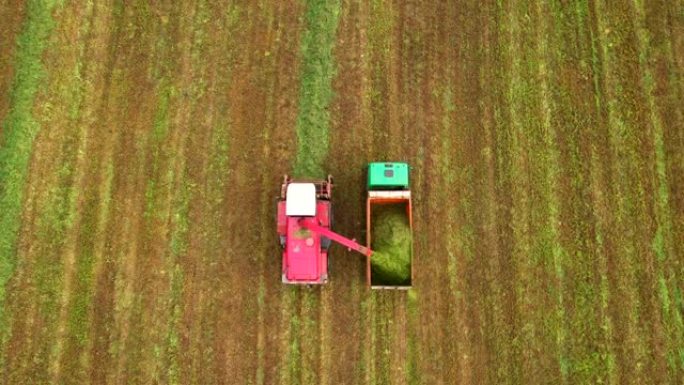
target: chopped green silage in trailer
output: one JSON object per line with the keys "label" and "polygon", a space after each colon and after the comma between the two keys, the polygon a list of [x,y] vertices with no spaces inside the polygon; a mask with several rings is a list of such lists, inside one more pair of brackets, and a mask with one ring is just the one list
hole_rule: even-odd
{"label": "chopped green silage in trailer", "polygon": [[381,204],[374,207],[372,214],[372,230],[373,238],[371,247],[374,251],[371,257],[372,285],[385,285],[402,286],[410,284],[411,276],[411,230],[406,211],[406,204]]}

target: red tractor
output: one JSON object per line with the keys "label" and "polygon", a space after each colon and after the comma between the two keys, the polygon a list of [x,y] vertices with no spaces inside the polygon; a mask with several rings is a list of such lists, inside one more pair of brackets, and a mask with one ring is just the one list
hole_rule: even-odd
{"label": "red tractor", "polygon": [[352,240],[346,238],[330,230],[332,226],[332,217],[331,197],[333,184],[331,175],[325,180],[293,180],[286,175],[281,188],[280,198],[277,205],[277,230],[283,251],[282,256],[282,282],[292,284],[323,284],[327,282],[328,274],[328,251],[332,241],[342,244],[351,250],[355,250],[369,257],[373,253],[370,249]]}

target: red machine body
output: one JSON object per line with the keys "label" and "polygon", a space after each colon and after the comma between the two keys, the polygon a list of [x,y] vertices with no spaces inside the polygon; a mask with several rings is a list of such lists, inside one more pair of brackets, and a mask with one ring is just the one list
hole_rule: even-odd
{"label": "red machine body", "polygon": [[[323,284],[327,282],[328,274],[328,251],[332,240],[367,256],[371,256],[371,250],[353,240],[348,239],[332,231],[332,208],[331,204],[332,180],[330,176],[325,180],[308,181],[304,180],[293,180],[286,176],[281,188],[281,195],[277,205],[277,230],[282,248],[282,282],[290,284]],[[302,184],[313,184],[315,188],[315,213],[309,211],[309,215],[287,215],[288,186],[293,183]],[[298,197],[289,197],[293,199]]]}
{"label": "red machine body", "polygon": [[[332,189],[332,179],[330,175],[325,181],[318,180],[314,181],[300,180],[294,181],[286,175],[281,188],[281,195],[277,205],[277,230],[282,248],[282,279],[283,283],[300,284],[322,284],[327,282],[328,272],[328,249],[330,245],[330,241],[319,234],[303,226],[302,219],[314,220],[324,228],[329,228],[331,224],[331,205],[330,201]],[[288,184],[295,183],[313,183],[316,188],[316,205],[315,216],[288,216],[286,212],[287,192]]]}

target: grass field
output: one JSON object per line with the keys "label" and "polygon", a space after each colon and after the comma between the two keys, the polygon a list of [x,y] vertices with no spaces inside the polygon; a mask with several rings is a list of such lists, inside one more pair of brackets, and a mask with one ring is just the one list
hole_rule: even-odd
{"label": "grass field", "polygon": [[[0,0],[0,384],[152,384],[684,384],[684,0],[418,1],[349,0],[131,1]],[[363,240],[365,164],[386,159],[410,162],[414,203],[414,287],[410,292],[368,291],[363,258],[340,247],[331,249],[331,281],[321,289],[281,285],[274,205],[282,175],[335,176],[336,231]]]}

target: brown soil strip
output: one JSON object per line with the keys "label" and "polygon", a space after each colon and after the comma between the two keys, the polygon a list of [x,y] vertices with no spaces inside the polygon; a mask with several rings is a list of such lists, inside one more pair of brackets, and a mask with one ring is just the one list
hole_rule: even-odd
{"label": "brown soil strip", "polygon": [[652,153],[647,141],[640,138],[645,130],[641,128],[647,126],[646,117],[642,108],[643,99],[639,85],[640,78],[637,58],[633,54],[636,50],[636,35],[620,16],[630,11],[625,7],[610,10],[615,13],[601,16],[601,9],[597,10],[599,31],[604,31],[603,37],[606,93],[608,104],[609,142],[611,151],[621,162],[613,164],[614,181],[616,185],[613,212],[615,216],[617,232],[612,234],[623,255],[621,260],[615,267],[613,281],[615,295],[611,304],[613,316],[616,320],[616,341],[631,341],[631,343],[620,343],[618,347],[618,370],[627,378],[633,381],[640,382],[655,375],[655,369],[649,367],[647,348],[651,339],[645,332],[642,325],[654,323],[649,318],[653,310],[649,308],[653,302],[650,298],[656,293],[648,289],[652,268],[643,269],[637,266],[653,260],[652,251],[641,237],[648,231],[635,233],[633,229],[649,225],[642,204],[653,201],[652,188],[643,181],[648,180],[651,167],[644,167],[641,151],[646,144],[646,153]]}
{"label": "brown soil strip", "polygon": [[[500,167],[508,155],[498,133],[502,128],[498,117],[506,112],[495,107],[503,101],[499,66],[501,39],[498,26],[501,22],[498,9],[491,4],[483,7],[472,5],[469,12],[480,15],[478,19],[460,15],[455,22],[464,26],[464,31],[449,40],[459,42],[454,82],[454,95],[455,115],[453,128],[457,133],[453,155],[458,163],[453,165],[454,179],[451,183],[459,185],[459,190],[449,198],[460,203],[455,231],[460,232],[459,274],[460,296],[463,306],[460,312],[463,319],[458,321],[464,329],[456,346],[466,351],[458,355],[460,371],[457,375],[465,381],[501,381],[497,372],[507,364],[493,365],[492,356],[508,357],[504,347],[508,342],[515,301],[512,288],[510,249],[510,208],[509,180]],[[480,57],[466,47],[481,46],[485,47]]]}
{"label": "brown soil strip", "polygon": [[[343,0],[334,55],[337,66],[331,114],[329,170],[335,177],[335,231],[363,240],[365,165],[375,159],[407,160],[413,167],[415,280],[413,292],[371,292],[365,288],[365,260],[335,245],[330,252],[330,282],[323,288],[292,288],[280,284],[281,253],[273,234],[274,197],[294,155],[303,5],[264,0],[223,6],[209,3],[123,6],[122,2],[93,4],[92,10],[69,3],[61,13],[45,61],[52,79],[38,99],[36,113],[47,127],[36,139],[24,209],[16,274],[8,286],[7,309],[15,315],[2,371],[5,382],[182,383],[471,383],[680,382],[681,303],[676,303],[676,292],[684,290],[684,268],[677,260],[684,237],[683,110],[681,106],[682,21],[675,4],[644,4],[644,26],[651,39],[647,60],[639,61],[640,24],[633,22],[635,3],[618,3],[607,12],[600,3],[572,4],[429,2]],[[13,43],[24,8],[0,2],[0,35]],[[62,100],[74,67],[81,74],[83,102],[72,116]],[[175,254],[172,242],[185,193],[189,197],[186,248]],[[13,44],[0,44],[0,90],[5,93],[12,69]],[[153,128],[165,90],[169,90],[168,131],[157,138]],[[54,236],[54,207],[63,207],[73,224],[60,238]],[[654,243],[665,217],[672,222],[664,237],[668,257],[660,259]],[[511,97],[515,87],[531,87],[528,101]],[[648,71],[652,74],[655,109],[649,107]],[[180,298],[174,300],[173,278],[181,275]],[[667,187],[669,206],[658,206],[662,186]],[[658,154],[657,118],[662,122],[662,156]],[[5,114],[7,98],[0,97],[0,118]]]}
{"label": "brown soil strip", "polygon": [[[214,383],[223,381],[217,375],[217,369],[225,365],[217,353],[217,333],[225,327],[219,321],[219,314],[225,310],[218,305],[223,301],[225,283],[217,267],[225,261],[225,251],[229,248],[222,225],[228,213],[224,208],[228,201],[226,195],[226,176],[231,170],[225,155],[232,144],[229,135],[228,111],[220,106],[227,104],[228,95],[218,92],[227,86],[231,75],[230,59],[235,53],[232,39],[224,39],[222,35],[228,31],[232,34],[235,27],[233,8],[225,10],[203,3],[197,9],[195,19],[201,28],[195,35],[190,58],[194,78],[183,86],[190,91],[184,105],[195,99],[197,103],[187,112],[188,106],[180,107],[186,111],[178,114],[178,132],[189,131],[186,149],[180,157],[188,160],[179,161],[176,173],[187,176],[176,181],[175,192],[184,189],[180,184],[195,186],[189,207],[187,252],[182,253],[180,264],[196,273],[192,277],[185,277],[183,284],[184,297],[179,306],[183,321],[177,331],[172,324],[168,333],[179,333],[185,342],[185,348],[177,348],[168,359],[180,361],[181,380],[187,382]],[[223,18],[207,19],[208,15],[225,12]],[[182,309],[192,310],[189,317]],[[167,366],[162,364],[159,370],[167,370]],[[198,104],[209,107],[205,109],[197,108]]]}
{"label": "brown soil strip", "polygon": [[[20,32],[22,23],[24,20],[26,12],[26,5],[24,1],[4,0],[0,4],[0,20],[3,20],[0,24],[0,70],[0,101],[0,122],[4,121],[10,102],[9,95],[12,81],[14,77],[14,53],[16,49],[16,39]],[[3,126],[0,124],[0,141],[2,137]]]}
{"label": "brown soil strip", "polygon": [[89,342],[85,350],[90,364],[87,371],[91,382],[96,383],[112,382],[114,366],[99,364],[103,362],[112,363],[114,352],[111,348],[115,338],[114,321],[116,264],[121,256],[115,248],[122,231],[121,224],[109,218],[121,218],[121,204],[127,193],[122,185],[125,180],[119,167],[126,159],[121,153],[121,133],[115,128],[124,123],[124,118],[129,101],[125,93],[131,86],[130,79],[125,75],[126,58],[130,56],[129,49],[119,45],[124,42],[126,20],[122,7],[113,3],[110,9],[100,11],[109,14],[111,26],[107,31],[102,31],[109,40],[103,68],[102,93],[97,103],[95,115],[99,117],[93,128],[97,137],[102,139],[102,151],[97,164],[97,173],[103,182],[99,195],[107,199],[98,212],[97,234],[94,240],[93,250],[96,260],[93,270],[93,305],[90,313]]}
{"label": "brown soil strip", "polygon": [[[72,235],[70,248],[76,257],[79,264],[72,297],[69,302],[69,320],[68,333],[65,337],[63,355],[55,359],[59,372],[54,376],[66,382],[84,382],[90,367],[89,344],[92,340],[87,338],[93,312],[92,301],[95,282],[86,278],[94,276],[103,251],[95,245],[103,239],[104,222],[108,208],[110,180],[107,176],[107,164],[102,163],[102,153],[111,153],[111,143],[106,132],[98,130],[97,115],[100,111],[100,103],[86,103],[81,107],[78,125],[85,127],[88,138],[83,152],[88,161],[77,168],[81,174],[77,189],[80,193],[78,205],[82,220],[77,231]],[[83,100],[102,100],[105,81],[102,75],[105,71],[106,60],[111,14],[104,12],[108,4],[101,3],[92,9],[90,15],[82,15],[91,27],[83,37],[85,50],[79,60],[83,62]],[[88,60],[93,57],[98,58],[94,63]],[[92,41],[98,43],[91,46]],[[85,263],[80,260],[91,261]]]}
{"label": "brown soil strip", "polygon": [[[399,153],[392,154],[393,159],[408,157],[410,164],[414,165],[413,175],[414,207],[414,257],[413,264],[418,302],[418,317],[411,326],[418,329],[413,336],[416,340],[416,355],[421,380],[431,383],[444,383],[445,366],[448,361],[445,350],[448,345],[446,332],[447,316],[443,293],[448,285],[447,276],[441,273],[449,263],[444,230],[439,224],[445,223],[444,194],[442,179],[446,176],[441,168],[443,139],[437,135],[426,135],[427,131],[438,130],[442,122],[440,118],[445,112],[442,95],[445,80],[444,53],[439,46],[440,18],[446,16],[446,12],[439,12],[439,6],[434,3],[426,6],[409,5],[400,11],[405,21],[400,28],[402,35],[396,37],[399,51],[395,57],[402,67],[402,75],[398,76],[407,83],[400,97],[402,111],[415,111],[402,119],[402,130],[404,134]],[[405,350],[406,333],[397,335],[398,344],[394,349]],[[429,360],[420,359],[427,351],[434,359]],[[435,328],[425,328],[427,323],[434,324]],[[404,366],[411,359],[404,359]]]}
{"label": "brown soil strip", "polygon": [[[160,93],[156,77],[166,63],[174,54],[164,50],[163,39],[156,44],[158,40],[152,36],[168,33],[161,29],[162,21],[158,14],[172,11],[152,7],[143,6],[136,8],[123,8],[123,23],[128,30],[121,42],[125,79],[131,88],[124,89],[123,93],[131,102],[125,114],[126,127],[121,132],[119,147],[114,159],[114,169],[128,171],[120,179],[114,176],[113,199],[115,215],[124,218],[112,230],[120,235],[113,239],[112,253],[117,259],[114,276],[113,298],[114,310],[112,338],[110,348],[113,371],[107,373],[108,381],[122,383],[143,381],[147,374],[144,366],[145,360],[152,352],[148,342],[155,334],[145,332],[146,318],[154,307],[150,300],[151,294],[156,292],[155,283],[159,285],[159,277],[151,273],[161,269],[154,267],[158,260],[146,249],[148,238],[144,230],[148,219],[145,214],[148,203],[147,188],[152,165],[150,161],[154,149],[150,147],[151,128],[155,126],[155,116],[158,112]],[[178,26],[171,23],[170,29]],[[137,62],[136,66],[129,66],[133,62]],[[148,66],[154,70],[148,72]]]}
{"label": "brown soil strip", "polygon": [[[663,23],[657,23],[655,20],[668,18],[668,6],[661,4],[642,4],[635,10],[640,39],[640,49],[649,53],[652,59],[647,61],[640,57],[642,70],[642,82],[646,96],[652,124],[653,147],[652,162],[655,164],[653,178],[655,200],[654,219],[655,232],[652,236],[657,266],[659,302],[654,308],[656,315],[662,311],[663,325],[654,324],[654,351],[660,348],[665,349],[662,366],[655,369],[665,380],[665,366],[670,377],[682,380],[682,371],[677,369],[676,356],[682,353],[682,349],[674,341],[684,340],[684,326],[680,311],[680,316],[667,305],[677,301],[677,291],[682,292],[682,280],[684,269],[677,267],[673,257],[681,252],[682,226],[673,227],[673,220],[683,211],[675,209],[671,203],[673,199],[681,200],[678,193],[676,199],[668,189],[669,181],[681,179],[684,169],[669,169],[669,163],[681,165],[684,160],[681,151],[668,152],[668,145],[684,147],[684,136],[680,135],[680,140],[665,140],[665,131],[669,131],[668,127],[680,127],[679,133],[684,133],[684,108],[674,100],[682,97],[682,88],[677,89],[674,83],[682,77],[682,71],[677,69],[670,35],[672,31]],[[683,368],[684,364],[680,360],[679,369]]]}
{"label": "brown soil strip", "polygon": [[[136,355],[126,362],[126,372],[131,374],[129,381],[144,382],[162,378],[171,383],[179,380],[186,383],[190,381],[185,375],[192,375],[191,370],[180,371],[180,376],[174,377],[171,373],[178,368],[174,359],[181,361],[191,355],[192,349],[183,343],[183,333],[179,337],[180,350],[189,353],[180,357],[166,358],[172,348],[166,345],[174,325],[175,309],[178,299],[173,297],[178,278],[177,260],[171,245],[173,241],[184,242],[183,235],[172,235],[172,217],[179,215],[172,207],[187,190],[181,185],[185,182],[186,173],[184,169],[187,142],[186,138],[195,132],[188,127],[193,117],[189,100],[198,92],[195,87],[191,87],[193,70],[191,60],[195,30],[193,24],[196,20],[196,5],[179,5],[175,7],[158,6],[147,10],[153,17],[146,19],[143,25],[153,33],[163,37],[152,46],[150,54],[157,59],[149,82],[155,86],[155,94],[151,102],[156,104],[150,112],[155,119],[146,129],[148,134],[144,140],[146,151],[146,177],[144,213],[145,220],[137,253],[147,257],[138,261],[136,269],[145,279],[138,283],[135,290],[140,293],[131,315],[131,334],[136,336],[133,340]],[[168,327],[146,331],[158,323]],[[161,360],[166,366],[162,368],[156,367]],[[188,194],[193,197],[192,189]]]}
{"label": "brown soil strip", "polygon": [[[346,236],[359,240],[363,239],[362,231],[365,227],[363,180],[359,174],[368,159],[368,138],[373,134],[369,123],[364,114],[364,89],[367,73],[363,66],[369,54],[365,49],[364,35],[368,29],[368,4],[343,0],[338,23],[338,36],[334,50],[337,74],[333,81],[334,98],[331,104],[331,124],[328,168],[335,179],[333,195],[334,230]],[[330,280],[322,295],[323,300],[320,307],[322,341],[321,354],[322,379],[329,384],[352,382],[362,358],[361,353],[364,346],[364,336],[370,327],[364,320],[358,302],[370,293],[365,289],[365,261],[361,255],[333,245],[329,254],[329,268]]]}
{"label": "brown soil strip", "polygon": [[82,133],[82,147],[76,151],[79,155],[75,168],[74,189],[80,193],[73,209],[75,225],[66,238],[65,248],[63,252],[65,262],[64,279],[56,347],[53,351],[52,366],[52,378],[72,382],[83,381],[89,367],[89,357],[86,350],[88,325],[91,313],[92,287],[93,266],[97,257],[93,256],[95,238],[99,235],[94,233],[98,225],[99,205],[106,205],[108,198],[106,170],[100,163],[100,153],[106,151],[107,141],[103,132],[91,131],[91,127],[96,126],[95,122],[98,105],[82,101],[100,100],[104,89],[102,76],[104,61],[89,61],[94,56],[99,58],[106,56],[110,15],[101,8],[107,4],[100,4],[97,8],[78,10],[66,10],[62,24],[75,29],[80,34],[69,41],[81,41],[76,47],[76,69],[82,73],[79,78],[83,80],[83,84],[77,87],[80,96],[77,119],[70,124]]}
{"label": "brown soil strip", "polygon": [[[657,108],[656,113],[663,125],[663,150],[666,164],[665,168],[672,229],[671,238],[672,247],[670,256],[682,255],[684,251],[684,198],[680,192],[684,185],[684,114],[681,101],[684,97],[684,88],[681,84],[684,77],[684,56],[681,51],[684,46],[684,18],[676,11],[682,5],[673,2],[666,5],[660,4],[645,4],[645,25],[651,37],[652,54],[654,57],[650,62],[654,79],[654,97]],[[675,262],[676,258],[667,257],[665,269],[670,271],[668,280],[672,285],[674,290],[679,290],[680,296],[684,293],[684,264]],[[668,19],[668,23],[663,23],[658,20]]]}
{"label": "brown soil strip", "polygon": [[[289,34],[268,35],[269,28],[291,30],[284,22],[294,22],[296,16],[280,6],[269,11],[259,10],[257,3],[239,11],[252,22],[248,26],[243,25],[235,39],[235,45],[241,47],[249,45],[252,49],[236,51],[236,66],[232,71],[229,92],[230,113],[229,118],[231,135],[227,161],[231,168],[225,196],[225,222],[222,230],[230,247],[226,249],[230,263],[221,262],[218,267],[224,288],[219,305],[219,309],[233,309],[218,312],[217,358],[223,361],[216,367],[218,379],[237,377],[254,380],[259,372],[258,352],[260,348],[259,327],[254,321],[262,310],[268,329],[263,329],[263,381],[276,375],[280,349],[273,345],[277,343],[277,327],[280,307],[278,297],[280,260],[273,238],[262,233],[263,229],[272,229],[273,215],[258,218],[252,213],[264,211],[263,207],[272,208],[272,197],[276,196],[278,176],[286,172],[290,155],[286,149],[293,148],[293,132],[285,127],[294,127],[294,115],[291,104],[297,91],[290,79],[296,50],[277,50],[277,45],[296,47],[298,42]],[[283,12],[283,26],[270,26],[268,18],[263,16],[269,12]],[[264,275],[264,287],[260,289],[259,279],[251,280],[250,276],[258,275],[261,271]],[[283,91],[277,95],[269,96],[274,89]],[[263,309],[259,303],[259,297],[264,298]],[[284,41],[275,42],[276,36]],[[247,177],[259,174],[260,178]],[[268,362],[273,358],[275,366]]]}
{"label": "brown soil strip", "polygon": [[[89,335],[92,340],[88,345],[90,367],[87,369],[93,382],[125,380],[122,372],[127,354],[122,350],[126,348],[131,307],[134,302],[133,285],[138,280],[135,276],[135,251],[144,205],[144,156],[142,128],[149,124],[146,117],[151,113],[150,101],[157,101],[148,95],[137,92],[137,87],[149,89],[142,67],[128,66],[129,61],[139,61],[140,53],[136,49],[132,34],[137,27],[127,21],[135,16],[114,5],[106,13],[111,12],[112,24],[107,64],[102,70],[105,74],[103,88],[97,113],[101,118],[100,123],[95,126],[96,134],[102,135],[103,145],[97,173],[105,182],[111,178],[111,204],[103,205],[98,216],[98,235],[92,247],[97,255],[93,273],[95,285],[93,299],[92,324]],[[105,218],[116,218],[120,220],[110,222],[104,227]],[[108,188],[104,187],[98,194],[108,195]],[[98,362],[109,362],[114,364],[102,365]]]}

